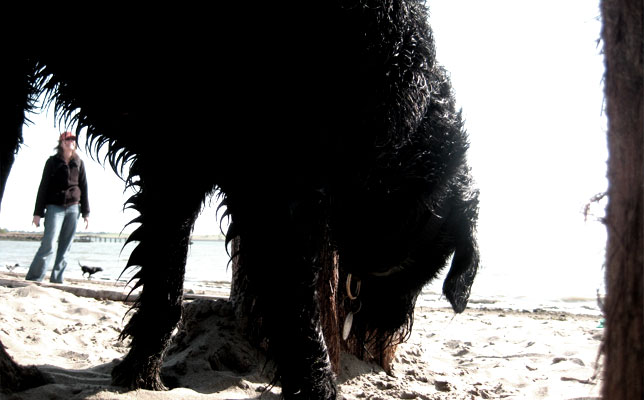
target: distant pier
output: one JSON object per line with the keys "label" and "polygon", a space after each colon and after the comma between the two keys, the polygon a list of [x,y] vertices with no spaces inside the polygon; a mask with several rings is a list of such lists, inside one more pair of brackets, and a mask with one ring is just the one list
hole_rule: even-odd
{"label": "distant pier", "polygon": [[[126,234],[123,235],[106,233],[102,234],[77,234],[74,239],[74,242],[92,243],[93,242],[123,242],[127,239],[128,235]],[[27,241],[42,241],[42,232],[6,232],[4,233],[0,233],[0,240]]]}
{"label": "distant pier", "polygon": [[127,239],[127,235],[123,236],[109,235],[94,235],[82,234],[80,235],[76,235],[74,242],[88,243],[99,242],[123,242]]}
{"label": "distant pier", "polygon": [[[89,243],[106,242],[125,242],[129,236],[129,233],[117,234],[119,233],[77,233],[73,242]],[[42,241],[42,232],[0,232],[0,240],[27,241]],[[191,236],[191,241],[224,241],[226,237],[222,234],[217,235],[195,235]]]}

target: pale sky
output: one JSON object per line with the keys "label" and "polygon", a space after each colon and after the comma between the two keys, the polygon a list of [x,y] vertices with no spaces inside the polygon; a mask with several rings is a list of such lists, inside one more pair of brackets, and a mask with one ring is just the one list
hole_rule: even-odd
{"label": "pale sky", "polygon": [[[603,112],[603,60],[598,42],[601,30],[599,1],[583,0],[561,0],[531,1],[429,0],[430,20],[435,36],[438,60],[450,71],[457,101],[462,108],[471,142],[469,161],[481,193],[478,238],[483,266],[492,269],[502,265],[505,272],[512,263],[533,284],[542,288],[571,285],[580,279],[601,280],[606,235],[604,226],[592,218],[585,223],[582,210],[592,196],[607,189],[606,170],[607,153],[606,136],[606,118]],[[501,278],[491,273],[480,273],[476,280]],[[603,204],[592,209],[597,215],[603,215]]]}
{"label": "pale sky", "polygon": [[[462,107],[471,143],[469,158],[473,175],[481,192],[479,238],[482,255],[489,260],[520,258],[539,267],[543,262],[539,249],[549,249],[548,254],[565,262],[600,263],[603,256],[604,228],[596,222],[584,222],[582,209],[593,195],[606,190],[606,121],[603,112],[603,62],[598,41],[600,30],[598,0],[556,0],[538,1],[516,0],[491,1],[469,0],[429,0],[430,20],[436,42],[438,61],[450,71],[458,105]],[[52,153],[61,129],[55,126],[51,115],[32,116],[35,125],[24,128],[25,143],[14,165],[0,213],[0,227],[12,230],[35,230],[31,223],[36,193],[45,160]],[[91,209],[90,231],[119,232],[125,223],[135,217],[134,212],[122,213],[122,205],[129,194],[123,194],[123,184],[109,168],[104,169],[83,152],[82,156],[87,163]],[[215,234],[220,232],[213,207],[207,209],[197,222],[195,234]]]}

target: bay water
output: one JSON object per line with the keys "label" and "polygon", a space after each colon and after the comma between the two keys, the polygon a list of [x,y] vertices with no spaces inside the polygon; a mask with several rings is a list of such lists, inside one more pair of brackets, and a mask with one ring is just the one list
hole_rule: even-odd
{"label": "bay water", "polygon": [[[501,263],[481,268],[478,273],[471,293],[469,308],[492,308],[535,311],[535,309],[601,315],[599,300],[604,294],[602,266],[573,265],[562,272],[554,261],[551,267],[535,268],[524,268],[520,265]],[[99,266],[104,270],[94,275],[92,279],[113,282],[122,281],[127,283],[135,273],[135,269],[123,271],[129,257],[136,244],[132,243],[124,246],[124,242],[74,242],[68,255],[68,265],[64,278],[84,279],[80,265]],[[190,246],[187,262],[184,287],[188,289],[211,284],[230,284],[232,273],[228,252],[223,241],[205,240],[194,240]],[[7,265],[19,265],[13,272],[26,273],[40,243],[35,241],[22,241],[0,240],[0,267],[4,271]],[[448,269],[446,267],[439,277],[425,287],[416,305],[432,307],[449,307],[449,303],[441,294],[443,281]],[[49,270],[45,279],[49,277]]]}

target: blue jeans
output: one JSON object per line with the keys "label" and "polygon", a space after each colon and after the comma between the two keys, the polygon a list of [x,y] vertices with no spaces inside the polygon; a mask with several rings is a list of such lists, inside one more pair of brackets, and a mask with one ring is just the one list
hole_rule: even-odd
{"label": "blue jeans", "polygon": [[80,205],[73,205],[66,208],[50,204],[46,206],[46,214],[44,218],[44,232],[41,244],[35,255],[25,279],[35,281],[42,281],[48,269],[51,265],[55,245],[58,241],[56,255],[50,278],[50,282],[55,283],[63,283],[63,274],[67,264],[65,257],[70,247],[74,237],[80,212]]}

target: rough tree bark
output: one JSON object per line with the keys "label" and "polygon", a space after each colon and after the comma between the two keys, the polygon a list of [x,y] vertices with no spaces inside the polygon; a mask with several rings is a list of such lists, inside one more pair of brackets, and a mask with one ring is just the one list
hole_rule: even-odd
{"label": "rough tree bark", "polygon": [[643,89],[644,61],[644,5],[642,0],[602,0],[601,9],[603,23],[602,36],[605,58],[605,97],[608,120],[608,141],[609,151],[608,174],[609,183],[606,222],[608,233],[606,257],[606,275],[607,295],[605,303],[606,327],[603,348],[605,359],[603,397],[607,399],[644,399],[644,217],[643,213],[644,179],[644,94]]}

